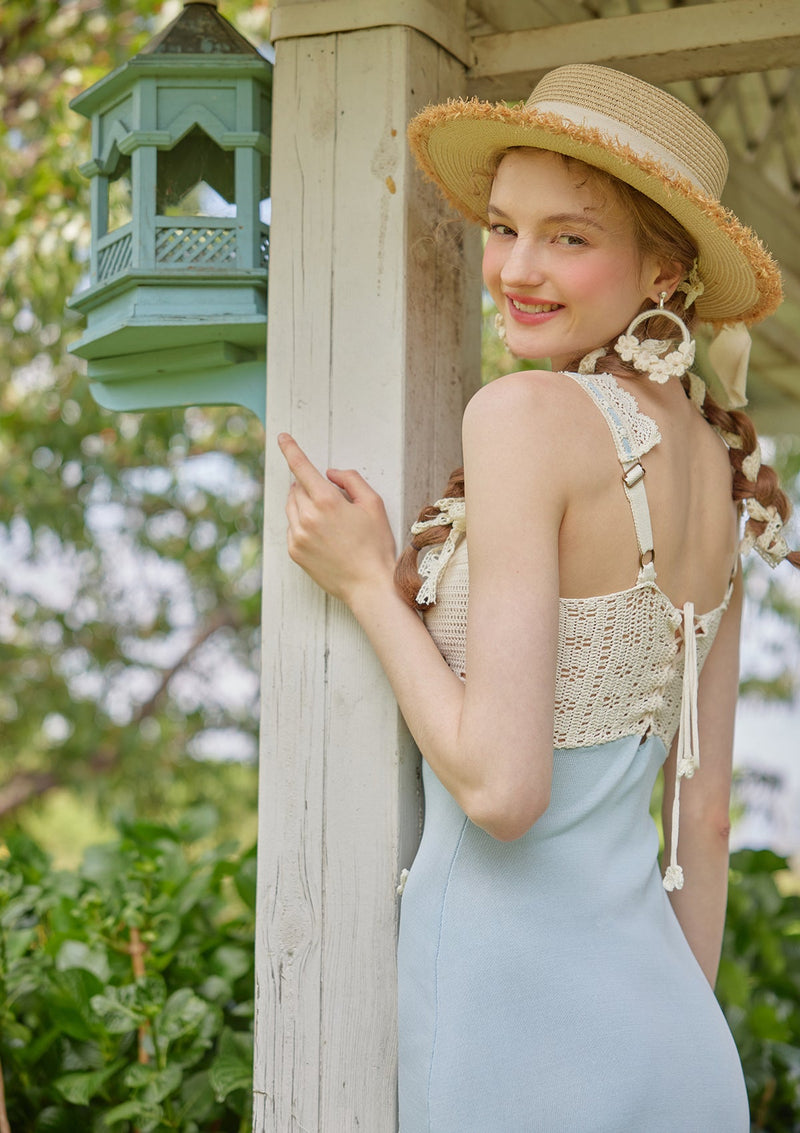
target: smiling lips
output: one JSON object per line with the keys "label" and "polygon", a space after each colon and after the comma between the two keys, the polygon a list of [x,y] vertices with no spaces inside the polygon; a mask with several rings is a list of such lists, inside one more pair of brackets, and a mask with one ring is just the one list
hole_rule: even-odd
{"label": "smiling lips", "polygon": [[522,314],[546,314],[560,309],[563,305],[555,303],[537,301],[527,302],[508,295],[506,297],[510,305],[513,310]]}

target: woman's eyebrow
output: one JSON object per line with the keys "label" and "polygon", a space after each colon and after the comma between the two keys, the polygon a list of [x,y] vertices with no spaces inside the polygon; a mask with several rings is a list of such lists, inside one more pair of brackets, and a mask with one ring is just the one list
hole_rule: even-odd
{"label": "woman's eyebrow", "polygon": [[[557,213],[542,218],[542,222],[546,224],[584,224],[601,230],[605,230],[603,225],[585,212],[578,213]],[[487,207],[487,212],[503,219],[511,219],[510,215],[490,201]]]}
{"label": "woman's eyebrow", "polygon": [[543,219],[548,223],[559,224],[570,223],[585,224],[598,229],[604,229],[603,225],[585,212],[578,213],[563,213],[553,214]]}

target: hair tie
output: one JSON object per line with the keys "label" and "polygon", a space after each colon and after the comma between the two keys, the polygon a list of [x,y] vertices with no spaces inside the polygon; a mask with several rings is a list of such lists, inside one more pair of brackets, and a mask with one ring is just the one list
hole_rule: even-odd
{"label": "hair tie", "polygon": [[604,346],[591,351],[582,358],[578,366],[578,373],[586,375],[595,373],[597,361],[607,353],[607,348]]}
{"label": "hair tie", "polygon": [[411,532],[417,534],[432,527],[441,526],[450,526],[451,530],[442,544],[427,551],[418,568],[419,575],[424,580],[416,596],[417,605],[433,605],[436,601],[438,581],[455,550],[459,538],[466,530],[466,513],[465,500],[461,498],[444,498],[436,501],[433,506],[439,510],[439,514],[427,520],[419,520],[412,525]]}
{"label": "hair tie", "polygon": [[739,434],[726,430],[714,424],[714,428],[717,433],[730,448],[738,450],[743,448],[742,438]]}
{"label": "hair tie", "polygon": [[[764,506],[753,497],[746,501],[749,518],[745,526],[745,533],[740,545],[741,555],[753,549],[774,569],[791,551],[782,534],[783,522],[774,505]],[[753,522],[761,522],[766,524],[761,534],[757,534],[753,526]]]}
{"label": "hair tie", "polygon": [[760,445],[757,440],[755,449],[743,459],[741,469],[748,481],[755,483],[762,463]]}

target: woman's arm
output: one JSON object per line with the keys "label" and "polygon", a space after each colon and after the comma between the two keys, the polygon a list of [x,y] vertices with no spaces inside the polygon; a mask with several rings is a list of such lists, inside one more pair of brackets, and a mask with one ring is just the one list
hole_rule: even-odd
{"label": "woman's arm", "polygon": [[412,734],[434,771],[468,816],[495,837],[508,840],[522,835],[548,806],[552,760],[552,736],[558,612],[558,532],[565,505],[564,489],[558,485],[562,453],[555,451],[559,427],[549,374],[511,376],[481,390],[466,410],[463,433],[469,534],[470,602],[467,648],[469,679],[464,685],[448,668],[418,615],[407,606],[394,587],[394,545],[380,498],[356,472],[328,471],[329,482],[319,474],[292,439],[284,434],[279,442],[295,479],[287,505],[290,555],[326,590],[346,603],[361,623],[387,675]]}
{"label": "woman's arm", "polygon": [[[741,573],[737,572],[733,595],[701,674],[698,705],[699,717],[700,768],[691,779],[682,781],[680,802],[680,860],[686,879],[683,889],[670,892],[670,900],[689,944],[712,987],[716,980],[723,935],[727,894],[730,820],[729,816],[734,725],[739,673],[739,639],[742,599]],[[676,746],[675,742],[664,768],[663,822],[666,845],[670,844],[672,802],[674,793]]]}

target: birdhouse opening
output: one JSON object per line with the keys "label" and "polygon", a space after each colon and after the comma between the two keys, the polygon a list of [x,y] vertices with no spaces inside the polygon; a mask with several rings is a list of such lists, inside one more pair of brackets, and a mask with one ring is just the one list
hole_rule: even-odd
{"label": "birdhouse opening", "polygon": [[195,125],[173,148],[158,151],[156,187],[156,211],[159,216],[236,217],[235,152],[221,148],[200,126]]}
{"label": "birdhouse opening", "polygon": [[132,222],[133,208],[132,164],[130,155],[121,154],[115,148],[112,160],[113,164],[107,176],[107,189],[108,199],[106,232],[111,232]]}

